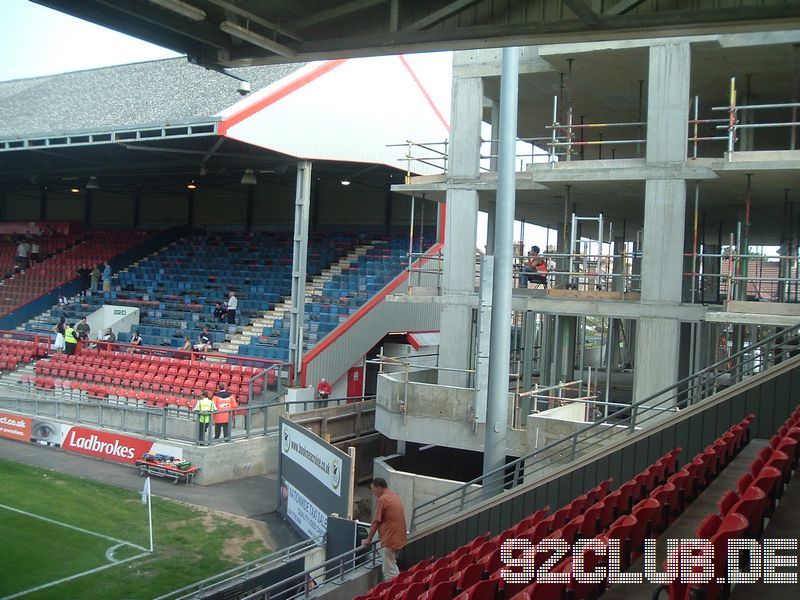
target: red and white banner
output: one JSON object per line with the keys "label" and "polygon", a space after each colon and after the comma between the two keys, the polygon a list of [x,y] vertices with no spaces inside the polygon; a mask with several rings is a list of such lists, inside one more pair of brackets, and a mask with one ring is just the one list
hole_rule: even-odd
{"label": "red and white banner", "polygon": [[31,425],[31,420],[26,417],[0,412],[0,437],[25,441],[30,441]]}
{"label": "red and white banner", "polygon": [[0,412],[0,437],[58,447],[68,451],[124,463],[133,464],[145,454],[162,454],[181,459],[183,453],[181,448],[149,440],[55,422],[39,421],[23,416]]}
{"label": "red and white banner", "polygon": [[69,429],[64,438],[62,445],[64,450],[111,460],[132,464],[145,453],[150,453],[154,442],[147,440],[73,426]]}

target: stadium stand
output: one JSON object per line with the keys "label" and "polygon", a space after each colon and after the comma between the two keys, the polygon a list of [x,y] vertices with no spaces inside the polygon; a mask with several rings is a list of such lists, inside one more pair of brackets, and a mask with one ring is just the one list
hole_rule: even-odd
{"label": "stadium stand", "polygon": [[[753,416],[749,415],[720,436],[679,469],[678,458],[682,450],[678,447],[664,455],[612,492],[607,492],[613,480],[605,480],[548,516],[549,507],[539,510],[491,538],[487,532],[440,558],[421,561],[391,580],[378,585],[355,600],[374,600],[396,598],[417,598],[428,600],[509,599],[594,598],[606,591],[606,582],[588,583],[577,581],[572,575],[572,555],[556,563],[552,571],[568,574],[569,583],[514,582],[509,573],[519,571],[505,566],[509,559],[523,556],[522,548],[502,550],[503,542],[510,539],[524,540],[523,544],[536,544],[545,539],[563,540],[570,546],[580,539],[597,539],[606,547],[609,540],[619,540],[621,570],[627,570],[642,556],[645,539],[658,536],[666,530],[741,451],[749,441],[749,427]],[[606,560],[587,548],[583,557],[585,570],[589,572]],[[528,568],[534,570],[551,557],[549,553],[537,552]],[[425,592],[420,594],[419,582],[425,585]],[[729,524],[738,518],[730,517]],[[776,448],[782,443],[775,440]]]}
{"label": "stadium stand", "polygon": [[6,314],[67,282],[76,278],[76,270],[84,264],[93,265],[110,259],[127,250],[147,237],[146,233],[130,231],[95,231],[86,233],[68,234],[41,241],[41,254],[43,258],[40,262],[32,264],[29,268],[0,283],[0,315]]}
{"label": "stadium stand", "polygon": [[[408,239],[398,236],[374,236],[369,246],[354,259],[316,279],[307,288],[304,316],[304,350],[311,348],[352,314],[398,275],[408,263]],[[280,307],[273,311],[259,335],[251,337],[248,344],[239,347],[239,354],[274,359],[289,360],[289,320],[290,302],[288,298]],[[425,248],[433,242],[425,241]]]}
{"label": "stadium stand", "polygon": [[[194,344],[204,326],[209,326],[214,347],[241,356],[286,362],[289,356],[289,322],[291,278],[291,239],[286,233],[253,236],[248,234],[215,232],[190,236],[119,272],[111,292],[91,295],[84,300],[72,299],[65,307],[57,306],[24,326],[25,331],[49,335],[60,316],[76,321],[106,303],[134,306],[140,309],[139,331],[145,346],[181,347],[187,335]],[[309,349],[346,319],[400,273],[407,264],[408,245],[406,237],[377,235],[366,241],[361,235],[340,233],[331,235],[314,235],[310,241],[304,325],[304,350]],[[235,290],[239,301],[240,325],[235,327],[214,321],[213,312],[216,303],[224,303],[230,290]],[[129,342],[130,333],[120,331],[118,341]]]}

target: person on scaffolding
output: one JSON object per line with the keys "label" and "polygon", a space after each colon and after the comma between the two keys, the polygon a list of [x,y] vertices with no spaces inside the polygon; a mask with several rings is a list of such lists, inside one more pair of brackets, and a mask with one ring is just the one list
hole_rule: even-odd
{"label": "person on scaffolding", "polygon": [[527,288],[529,282],[547,287],[547,262],[544,258],[540,256],[540,248],[535,245],[531,247],[528,256],[520,274],[519,281],[521,288]]}

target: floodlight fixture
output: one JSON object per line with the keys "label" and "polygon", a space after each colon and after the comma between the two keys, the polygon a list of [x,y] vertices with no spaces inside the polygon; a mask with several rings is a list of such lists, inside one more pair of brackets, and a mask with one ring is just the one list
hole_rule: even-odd
{"label": "floodlight fixture", "polygon": [[251,169],[246,169],[241,179],[241,185],[257,185],[257,180],[253,170]]}
{"label": "floodlight fixture", "polygon": [[148,0],[153,4],[197,22],[201,22],[206,19],[206,15],[205,11],[181,0]]}

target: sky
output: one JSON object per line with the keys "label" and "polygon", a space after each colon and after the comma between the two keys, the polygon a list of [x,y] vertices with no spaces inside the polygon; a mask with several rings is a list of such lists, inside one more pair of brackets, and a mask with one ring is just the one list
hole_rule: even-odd
{"label": "sky", "polygon": [[[0,81],[41,76],[128,63],[175,57],[179,54],[25,0],[0,0]],[[514,229],[516,239],[524,239],[526,251],[535,243],[546,249],[547,233],[544,228],[528,224],[523,229],[517,221]],[[477,235],[477,246],[484,250],[486,241],[486,214],[480,213]],[[550,238],[555,239],[552,231]]]}
{"label": "sky", "polygon": [[0,81],[39,76],[133,62],[175,57],[176,53],[41,6],[25,0],[0,0]]}

